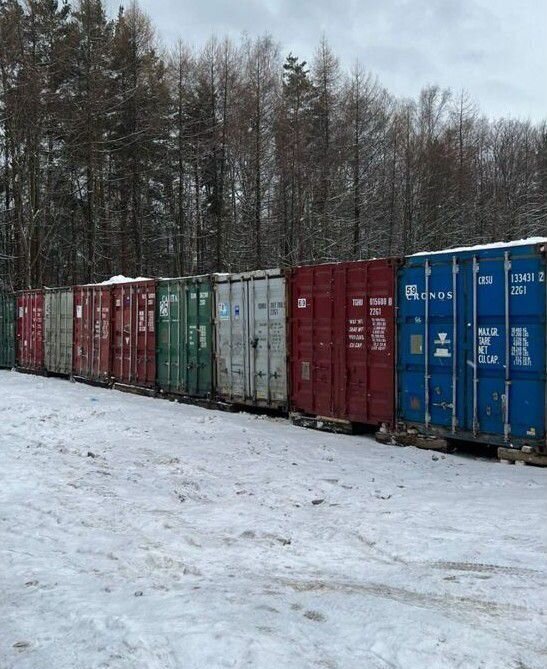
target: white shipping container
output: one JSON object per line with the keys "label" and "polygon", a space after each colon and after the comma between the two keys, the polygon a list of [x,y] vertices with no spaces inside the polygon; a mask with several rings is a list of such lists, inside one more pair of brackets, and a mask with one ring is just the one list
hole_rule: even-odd
{"label": "white shipping container", "polygon": [[61,289],[46,289],[45,294],[45,335],[44,339],[45,345],[45,367],[47,371],[57,374],[72,375],[73,347],[73,288],[63,288]]}
{"label": "white shipping container", "polygon": [[276,269],[236,274],[220,275],[215,280],[216,371],[217,394],[223,400],[255,406],[286,409],[288,402],[287,384],[286,313],[286,280],[283,270]]}

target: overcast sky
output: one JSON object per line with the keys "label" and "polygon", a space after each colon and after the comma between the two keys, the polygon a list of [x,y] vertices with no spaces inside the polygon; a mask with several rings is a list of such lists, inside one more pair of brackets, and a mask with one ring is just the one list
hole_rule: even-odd
{"label": "overcast sky", "polygon": [[[290,51],[309,61],[323,32],[344,66],[350,66],[357,59],[369,70],[376,74],[386,88],[397,95],[415,97],[423,85],[435,83],[458,90],[465,88],[488,116],[510,116],[538,120],[547,118],[547,0],[238,0],[231,2],[219,0],[140,0],[141,7],[151,16],[164,44],[169,46],[179,38],[198,46],[213,34],[238,38],[244,31],[254,36],[268,32],[280,43],[284,54]],[[112,10],[121,3],[109,0]]]}

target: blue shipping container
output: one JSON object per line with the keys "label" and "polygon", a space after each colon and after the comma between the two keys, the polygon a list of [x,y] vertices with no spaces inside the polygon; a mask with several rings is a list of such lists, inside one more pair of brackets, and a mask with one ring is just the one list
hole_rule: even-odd
{"label": "blue shipping container", "polygon": [[534,239],[502,246],[496,245],[412,256],[408,257],[398,276],[398,419],[426,433],[516,447],[530,443],[540,452],[546,450],[547,391],[546,384],[547,311],[546,268],[547,239]]}

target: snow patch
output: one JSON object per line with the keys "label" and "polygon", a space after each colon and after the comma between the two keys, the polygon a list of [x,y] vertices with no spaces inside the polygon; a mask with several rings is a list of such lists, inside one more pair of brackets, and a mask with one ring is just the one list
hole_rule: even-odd
{"label": "snow patch", "polygon": [[547,237],[532,237],[525,239],[515,240],[508,242],[499,242],[469,246],[456,247],[437,251],[428,251],[412,254],[412,257],[433,255],[460,252],[479,251],[493,249],[500,249],[528,245],[547,244]]}

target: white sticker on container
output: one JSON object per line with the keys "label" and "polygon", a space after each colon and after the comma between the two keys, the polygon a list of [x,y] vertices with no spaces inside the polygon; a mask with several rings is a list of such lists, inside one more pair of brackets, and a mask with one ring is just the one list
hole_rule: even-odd
{"label": "white sticker on container", "polygon": [[76,317],[79,319],[83,318],[82,317],[82,305],[77,305],[76,308]]}
{"label": "white sticker on container", "polygon": [[299,309],[306,308],[307,304],[307,299],[305,298],[298,298],[298,307]]}

